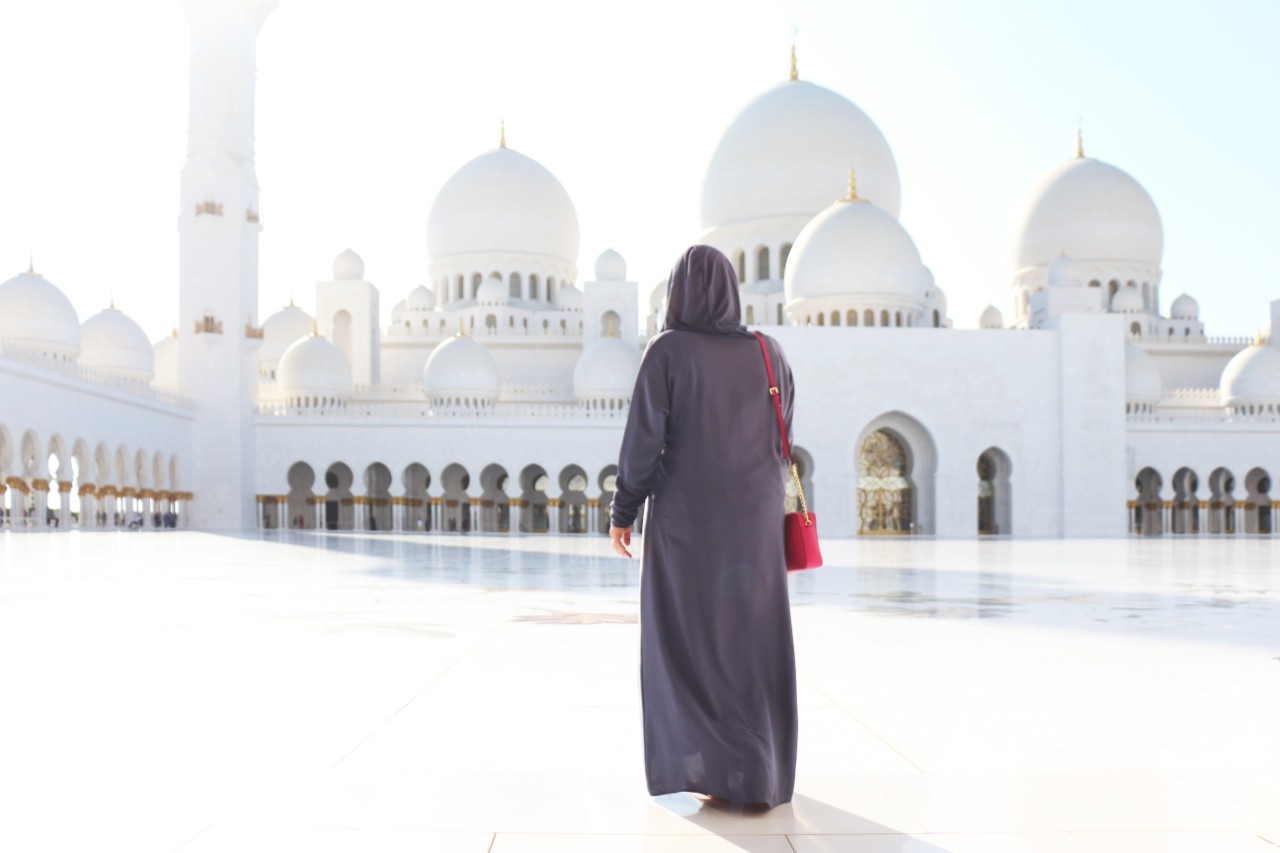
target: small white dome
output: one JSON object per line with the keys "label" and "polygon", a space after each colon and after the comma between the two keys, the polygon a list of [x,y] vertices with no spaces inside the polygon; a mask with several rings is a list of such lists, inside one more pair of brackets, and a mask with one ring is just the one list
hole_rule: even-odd
{"label": "small white dome", "polygon": [[452,398],[490,403],[497,399],[500,389],[500,376],[497,364],[492,355],[485,347],[468,336],[455,336],[444,341],[434,348],[426,362],[423,373],[423,382],[426,395],[434,403]]}
{"label": "small white dome", "polygon": [[1199,309],[1198,303],[1194,298],[1184,292],[1172,302],[1170,310],[1170,315],[1172,319],[1189,320],[1197,320]]}
{"label": "small white dome", "polygon": [[1074,275],[1074,261],[1064,253],[1060,253],[1049,262],[1047,273],[1048,287],[1077,287],[1081,285],[1080,279]]}
{"label": "small white dome", "polygon": [[1232,358],[1223,370],[1220,385],[1220,391],[1223,403],[1228,406],[1237,407],[1245,405],[1269,405],[1280,404],[1280,349],[1268,345],[1254,344],[1244,349]]}
{"label": "small white dome", "polygon": [[1139,290],[1133,286],[1126,286],[1116,291],[1111,300],[1112,311],[1118,313],[1142,313],[1144,309],[1143,299]]}
{"label": "small white dome", "polygon": [[364,274],[364,263],[358,254],[348,248],[338,255],[333,262],[333,280],[363,280]]}
{"label": "small white dome", "polygon": [[344,400],[350,397],[352,389],[352,374],[346,356],[338,346],[324,338],[316,335],[310,335],[291,344],[281,357],[276,372],[277,382],[281,392],[291,401],[312,397],[324,400]]}
{"label": "small white dome", "polygon": [[831,205],[806,225],[796,240],[788,261],[784,284],[787,301],[826,296],[889,296],[923,305],[933,278],[922,263],[914,242],[896,219],[877,205],[855,201],[842,201]]}
{"label": "small white dome", "polygon": [[1101,161],[1080,157],[1066,161],[1050,171],[1034,186],[1022,216],[1015,254],[1015,269],[1021,269],[1046,265],[1063,253],[1083,261],[1106,260],[1136,262],[1159,268],[1163,246],[1163,231],[1160,216],[1152,199],[1141,185],[1124,171]]}
{"label": "small white dome", "polygon": [[851,167],[856,168],[863,196],[895,218],[900,210],[900,184],[896,164],[886,139],[866,113],[842,95],[806,81],[788,81],[768,89],[747,104],[731,122],[719,142],[706,171],[702,191],[702,225],[705,230],[751,219],[789,215],[815,216],[831,203]]}
{"label": "small white dome", "polygon": [[290,345],[296,341],[309,335],[314,330],[314,317],[295,305],[291,304],[270,315],[263,323],[263,341],[257,353],[259,363],[278,362]]}
{"label": "small white dome", "polygon": [[455,255],[473,253],[505,253],[547,256],[571,265],[576,264],[579,250],[579,227],[577,215],[568,193],[552,173],[536,161],[505,146],[478,156],[461,167],[444,185],[434,200],[428,218],[427,234],[428,254],[433,262]]}
{"label": "small white dome", "polygon": [[1162,379],[1158,368],[1153,358],[1140,347],[1134,344],[1127,344],[1125,351],[1126,401],[1135,403],[1154,404],[1159,402],[1162,397]]}
{"label": "small white dome", "polygon": [[392,324],[398,324],[404,322],[407,317],[409,309],[406,300],[401,300],[393,306],[391,313]]}
{"label": "small white dome", "polygon": [[434,293],[430,289],[423,285],[419,285],[412,290],[404,302],[407,309],[413,312],[432,311],[436,306],[436,298]]}
{"label": "small white dome", "polygon": [[988,304],[981,313],[978,324],[980,329],[1003,329],[1004,323],[1002,314],[995,306]]}
{"label": "small white dome", "polygon": [[120,310],[110,307],[90,317],[81,327],[81,349],[79,363],[87,367],[132,380],[149,383],[155,375],[155,357],[150,340],[140,326]]}
{"label": "small white dome", "polygon": [[21,346],[35,348],[53,355],[69,358],[79,355],[81,343],[81,326],[74,308],[68,298],[55,286],[37,273],[29,271],[0,284],[0,341],[8,341]]}
{"label": "small white dome", "polygon": [[506,303],[508,296],[508,286],[502,280],[495,278],[487,278],[479,286],[476,293],[476,300],[479,305],[500,305]]}
{"label": "small white dome", "polygon": [[598,256],[595,263],[595,276],[597,280],[618,280],[622,281],[626,280],[627,268],[625,260],[615,249],[609,248]]}
{"label": "small white dome", "polygon": [[152,347],[154,359],[154,376],[152,380],[152,385],[159,389],[175,393],[179,391],[179,359],[178,354],[179,346],[177,338],[172,336],[168,336],[156,342]]}
{"label": "small white dome", "polygon": [[580,401],[601,399],[610,400],[630,400],[641,360],[639,351],[619,338],[606,337],[597,340],[585,349],[579,357],[574,370],[573,383],[575,397]]}
{"label": "small white dome", "polygon": [[583,303],[583,292],[576,287],[570,284],[565,284],[555,295],[556,306],[565,310],[581,310]]}

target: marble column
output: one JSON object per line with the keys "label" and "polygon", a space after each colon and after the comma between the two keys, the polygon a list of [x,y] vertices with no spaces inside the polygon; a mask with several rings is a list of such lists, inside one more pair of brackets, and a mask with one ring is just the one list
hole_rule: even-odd
{"label": "marble column", "polygon": [[47,527],[48,521],[48,511],[49,481],[42,479],[34,479],[33,484],[35,503],[35,508],[31,526],[35,529],[43,529]]}
{"label": "marble column", "polygon": [[97,525],[97,508],[94,488],[92,484],[82,484],[80,491],[80,498],[79,529],[94,529]]}
{"label": "marble column", "polygon": [[69,481],[56,481],[56,487],[59,493],[59,506],[56,514],[58,530],[69,530],[71,526],[70,495],[72,489],[73,483]]}
{"label": "marble column", "polygon": [[558,498],[548,498],[547,504],[548,510],[548,533],[560,534],[564,528],[564,504],[562,500]]}

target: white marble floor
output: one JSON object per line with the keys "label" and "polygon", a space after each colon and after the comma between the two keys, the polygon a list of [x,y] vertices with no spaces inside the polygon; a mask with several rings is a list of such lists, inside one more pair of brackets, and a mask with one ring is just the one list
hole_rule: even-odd
{"label": "white marble floor", "polygon": [[1255,539],[1111,541],[829,541],[827,568],[791,579],[803,710],[795,801],[763,814],[737,814],[684,794],[650,799],[642,782],[637,685],[637,571],[596,538],[287,534],[245,539],[181,532],[0,534],[0,851],[22,851],[362,851],[537,853],[548,851],[1038,853],[1277,850],[1255,833],[1280,824],[1274,795],[1280,763],[1280,542]]}

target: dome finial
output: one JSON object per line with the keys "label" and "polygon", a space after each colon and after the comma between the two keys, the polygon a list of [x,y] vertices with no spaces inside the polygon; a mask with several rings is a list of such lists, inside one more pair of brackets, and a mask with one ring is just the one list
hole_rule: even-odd
{"label": "dome finial", "polygon": [[789,79],[794,82],[798,80],[797,58],[796,53],[796,46],[793,40],[790,50],[790,68]]}
{"label": "dome finial", "polygon": [[292,289],[290,292],[289,302],[287,307],[295,307],[294,296]]}
{"label": "dome finial", "polygon": [[318,328],[318,318],[313,318],[313,326],[311,334],[312,337],[319,337]]}
{"label": "dome finial", "polygon": [[109,310],[115,310],[114,301],[114,294],[112,290],[109,295]]}
{"label": "dome finial", "polygon": [[34,268],[33,259],[33,251],[29,249],[29,265],[28,274],[35,274]]}
{"label": "dome finial", "polygon": [[1078,123],[1076,131],[1076,158],[1080,159],[1084,158],[1084,154],[1082,136],[1082,129],[1079,123]]}
{"label": "dome finial", "polygon": [[856,178],[855,168],[851,166],[849,170],[847,196],[840,201],[847,202],[865,202],[866,200],[859,197],[857,193]]}
{"label": "dome finial", "polygon": [[499,147],[503,149],[507,148],[505,136],[505,118],[500,119],[500,134]]}
{"label": "dome finial", "polygon": [[466,336],[465,333],[465,321],[463,317],[459,315],[459,321],[457,337],[461,338]]}

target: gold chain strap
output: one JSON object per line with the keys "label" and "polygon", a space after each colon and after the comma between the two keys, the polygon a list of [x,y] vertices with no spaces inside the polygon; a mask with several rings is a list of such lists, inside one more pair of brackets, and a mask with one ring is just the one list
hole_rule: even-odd
{"label": "gold chain strap", "polygon": [[809,513],[807,509],[807,505],[797,467],[794,461],[790,464],[790,473],[794,481],[803,516],[804,517],[806,526],[811,526],[812,522]]}

